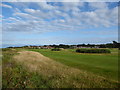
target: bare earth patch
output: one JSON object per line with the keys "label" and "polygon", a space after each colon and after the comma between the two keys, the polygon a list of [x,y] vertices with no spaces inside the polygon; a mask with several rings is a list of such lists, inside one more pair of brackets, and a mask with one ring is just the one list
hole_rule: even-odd
{"label": "bare earth patch", "polygon": [[53,60],[49,58],[44,56],[41,54],[37,52],[29,51],[20,51],[18,55],[14,56],[14,58],[16,62],[21,64],[22,65],[27,68],[28,71],[33,72],[37,72],[43,76],[46,78],[44,79],[51,81],[51,86],[54,87],[60,88],[65,87],[81,88],[102,87],[116,87],[116,85],[110,83],[112,83],[115,81],[108,81],[106,78],[92,74],[93,73],[88,73],[75,68],[69,67]]}

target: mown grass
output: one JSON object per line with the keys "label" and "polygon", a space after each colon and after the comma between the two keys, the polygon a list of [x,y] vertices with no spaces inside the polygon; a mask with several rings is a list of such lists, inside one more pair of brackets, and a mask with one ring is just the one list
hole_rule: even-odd
{"label": "mown grass", "polygon": [[108,79],[111,80],[119,81],[118,80],[118,50],[116,49],[109,49],[111,50],[111,54],[85,54],[77,53],[76,54],[75,49],[71,49],[59,51],[52,51],[48,49],[30,49],[33,51],[39,52],[46,56],[63,64],[73,67],[77,68],[81,70],[84,70],[88,72],[91,72],[98,75],[103,76]]}

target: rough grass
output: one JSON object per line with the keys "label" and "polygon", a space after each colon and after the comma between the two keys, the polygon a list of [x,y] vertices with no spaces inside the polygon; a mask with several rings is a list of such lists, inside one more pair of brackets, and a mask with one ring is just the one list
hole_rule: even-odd
{"label": "rough grass", "polygon": [[[31,70],[29,71],[35,72],[39,72],[40,75],[44,76],[44,78],[46,81],[50,81],[48,83],[50,87],[58,87],[56,88],[65,87],[69,87],[80,88],[101,87],[105,87],[109,86],[110,87],[114,87],[114,84],[110,84],[112,83],[116,83],[114,82],[110,82],[106,79],[103,77],[99,76],[89,73],[87,73],[78,69],[72,68],[61,64],[50,59],[46,57],[45,57],[39,53],[30,51],[22,51],[24,52],[20,52],[20,54],[14,57],[16,61],[20,63],[26,67],[27,68]],[[27,57],[29,58],[24,58]]]}
{"label": "rough grass", "polygon": [[10,50],[3,50],[3,88],[42,88],[111,88],[118,87],[118,82],[109,80],[101,76],[96,75],[88,72],[67,66],[53,60],[44,56],[37,52],[27,51],[21,51],[9,49]]}
{"label": "rough grass", "polygon": [[39,88],[37,87],[42,88],[44,88],[49,87],[44,83],[45,81],[40,77],[43,77],[36,72],[27,72],[29,71],[25,68],[24,68],[22,64],[20,64],[16,63],[14,59],[13,58],[14,55],[18,55],[17,54],[18,51],[14,49],[3,49],[2,66],[2,88]]}
{"label": "rough grass", "polygon": [[56,61],[69,66],[77,68],[81,70],[88,71],[86,72],[91,72],[98,75],[102,76],[108,79],[118,81],[118,50],[116,49],[109,49],[111,50],[111,54],[89,54],[77,53],[76,54],[75,49],[70,49],[59,51],[58,52],[54,51],[54,52],[48,49],[33,49],[33,51],[39,52],[48,57]]}
{"label": "rough grass", "polygon": [[2,50],[0,48],[0,90],[2,87]]}

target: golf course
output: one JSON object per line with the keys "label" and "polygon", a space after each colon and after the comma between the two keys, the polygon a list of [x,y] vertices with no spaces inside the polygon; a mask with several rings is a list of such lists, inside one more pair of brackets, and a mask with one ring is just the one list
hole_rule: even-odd
{"label": "golf course", "polygon": [[107,89],[118,90],[120,86],[119,71],[119,56],[120,52],[119,27],[118,22],[120,21],[118,17],[119,15],[120,2],[117,0],[2,0],[0,3],[1,12],[0,15],[1,38],[0,39],[1,42],[0,47],[1,52],[0,57],[0,88],[5,89],[38,89],[60,89],[64,88],[71,89],[96,89],[100,88]]}
{"label": "golf course", "polygon": [[119,50],[114,48],[110,49],[111,53],[78,53],[77,54],[76,49],[64,49],[60,51],[53,51],[50,49],[35,49],[11,48],[7,48],[3,49],[3,54],[2,59],[3,57],[2,64],[3,70],[2,75],[3,81],[2,79],[2,84],[3,88],[118,88],[119,83],[118,78],[118,52]]}

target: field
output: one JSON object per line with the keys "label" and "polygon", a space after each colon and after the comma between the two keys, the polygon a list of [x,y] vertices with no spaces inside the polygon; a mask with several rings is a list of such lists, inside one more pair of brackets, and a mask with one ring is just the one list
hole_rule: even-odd
{"label": "field", "polygon": [[118,50],[116,49],[110,49],[112,53],[108,54],[85,54],[77,53],[76,54],[75,49],[65,49],[61,51],[52,51],[49,49],[3,49],[3,88],[18,87],[25,88],[29,87],[30,88],[112,88],[116,87],[117,88],[119,83],[118,78]]}
{"label": "field", "polygon": [[118,69],[118,55],[117,53],[118,51],[114,49],[110,51],[112,51],[112,54],[80,54],[75,52],[75,50],[71,49],[70,50],[56,51],[47,50],[43,49],[44,50],[32,50],[35,51],[39,52],[48,57],[52,58],[52,59],[62,63],[69,66],[85,70],[91,72],[105,76],[110,79],[117,80],[118,80],[118,71],[117,73]]}

